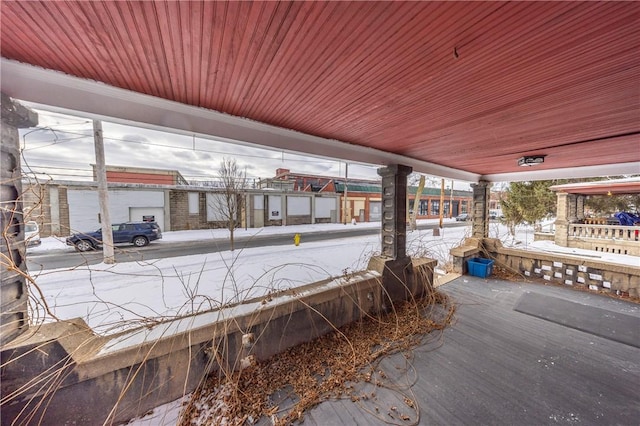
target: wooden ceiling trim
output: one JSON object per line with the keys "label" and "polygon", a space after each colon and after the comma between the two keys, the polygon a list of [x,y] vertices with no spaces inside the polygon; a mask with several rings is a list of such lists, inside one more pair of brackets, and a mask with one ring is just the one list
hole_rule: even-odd
{"label": "wooden ceiling trim", "polygon": [[[516,155],[520,144],[528,149],[553,149],[577,142],[639,131],[637,116],[640,106],[640,86],[637,82],[640,7],[626,2],[579,3],[567,2],[548,3],[366,2],[277,2],[57,2],[25,3],[4,1],[3,6],[2,55],[121,87],[332,139],[336,139],[445,163],[484,158],[490,151],[497,155]],[[458,147],[457,159],[450,159],[453,145]]]}
{"label": "wooden ceiling trim", "polygon": [[[30,49],[29,46],[36,46],[46,42],[46,39],[41,36],[41,32],[27,31],[21,26],[17,25],[12,29],[11,33],[9,33],[7,24],[0,26],[3,53],[15,57],[24,62],[33,63],[40,63],[44,60],[36,49]],[[19,22],[20,20],[17,15],[21,12],[10,8],[2,9],[2,18],[5,22],[9,21],[14,22]],[[30,11],[24,11],[24,15],[30,15]]]}
{"label": "wooden ceiling trim", "polygon": [[241,19],[247,24],[238,35],[240,41],[238,45],[238,54],[234,64],[232,74],[234,76],[235,84],[229,84],[223,101],[226,106],[226,111],[234,115],[246,115],[242,108],[243,100],[251,81],[258,77],[254,68],[255,64],[261,56],[265,43],[269,43],[266,39],[267,32],[265,26],[268,27],[277,8],[277,4],[260,3],[253,7],[248,7],[240,13]]}
{"label": "wooden ceiling trim", "polygon": [[[309,105],[313,105],[314,87],[321,85],[328,79],[327,74],[331,74],[331,68],[337,59],[333,46],[340,45],[340,34],[348,30],[349,26],[360,9],[349,9],[349,14],[343,12],[341,3],[322,3],[326,6],[319,11],[320,15],[314,21],[315,25],[309,28],[304,40],[303,49],[300,53],[299,60],[300,68],[294,73],[290,84],[279,99],[278,105],[274,108],[273,113],[286,118],[285,127],[292,127],[292,123],[297,123],[297,114],[301,111],[308,113],[305,109]],[[289,55],[296,56],[296,52],[289,51]],[[363,2],[359,7],[367,7]]]}
{"label": "wooden ceiling trim", "polygon": [[148,91],[144,93],[154,96],[166,98],[170,96],[172,91],[165,83],[171,79],[162,51],[162,43],[159,36],[161,25],[158,21],[155,5],[151,2],[142,2],[128,7],[131,16],[129,21],[131,26],[130,33],[133,40],[129,43],[129,53],[136,57],[134,66],[138,67],[136,75],[142,80],[137,82]]}
{"label": "wooden ceiling trim", "polygon": [[[105,4],[101,11],[96,11],[95,17],[87,22],[92,22],[97,19],[104,23],[108,22],[111,25],[105,25],[101,31],[105,34],[109,34],[109,40],[112,40],[112,45],[106,48],[109,52],[109,58],[100,58],[99,60],[113,64],[111,67],[115,73],[120,69],[127,69],[133,79],[124,81],[119,85],[130,90],[134,90],[149,94],[154,92],[149,83],[152,79],[146,78],[144,66],[139,58],[147,56],[144,51],[136,49],[136,46],[142,46],[141,40],[137,36],[135,22],[130,11],[127,10],[123,11],[121,7],[116,7],[115,3],[111,5]],[[84,38],[79,34],[77,39],[81,40]],[[123,7],[128,7],[124,3]],[[104,18],[108,16],[108,20]]]}
{"label": "wooden ceiling trim", "polygon": [[[519,155],[482,155],[481,151],[475,156],[466,158],[456,163],[467,170],[483,170],[487,175],[502,172],[507,164],[510,172],[523,171],[523,167],[517,165],[517,159],[523,155],[546,154],[544,163],[530,168],[534,170],[552,170],[563,164],[570,164],[574,167],[582,167],[603,165],[615,163],[624,163],[629,160],[628,155],[629,149],[637,149],[639,141],[635,140],[616,140],[616,146],[620,147],[621,151],[604,154],[603,149],[604,142],[600,141],[581,144],[577,147],[561,147],[550,152],[524,151]],[[441,165],[448,166],[447,161]],[[578,151],[583,155],[575,155]]]}
{"label": "wooden ceiling trim", "polygon": [[[604,102],[607,103],[610,98],[612,102],[628,103],[628,97],[637,95],[639,89],[634,89],[634,70],[628,67],[622,72],[617,74],[620,82],[615,81],[615,85],[611,83],[612,76],[601,77],[597,80],[586,80],[587,84],[580,83],[573,86],[569,85],[564,85],[562,90],[554,87],[547,90],[543,97],[533,98],[506,106],[500,106],[500,110],[493,111],[487,110],[477,117],[464,117],[455,122],[448,122],[448,127],[442,126],[439,130],[434,127],[430,133],[436,133],[440,131],[445,131],[455,125],[463,125],[475,127],[482,127],[487,119],[498,122],[501,111],[508,110],[512,119],[514,114],[531,114],[530,110],[535,111],[534,116],[545,112],[545,108],[550,108],[549,111],[558,110],[565,107],[564,103],[569,102],[573,103],[573,113],[582,112],[574,100],[582,97],[587,109],[589,105],[598,106]],[[398,125],[403,127],[407,134],[411,134],[412,126],[406,122]],[[421,123],[416,123],[418,133],[422,127]],[[483,123],[478,126],[477,122]],[[489,118],[493,116],[493,120]]]}
{"label": "wooden ceiling trim", "polygon": [[[275,3],[262,3],[263,9],[257,13],[255,7],[251,11],[251,16],[247,21],[247,28],[252,29],[250,38],[247,43],[245,59],[246,66],[241,66],[240,69],[246,69],[238,75],[240,84],[235,85],[231,94],[232,106],[229,112],[234,115],[246,115],[245,108],[246,103],[245,99],[251,92],[255,88],[259,87],[260,74],[259,70],[263,68],[265,62],[265,58],[272,42],[274,21],[280,12],[279,4]],[[261,18],[266,14],[269,18]]]}
{"label": "wooden ceiling trim", "polygon": [[[501,70],[499,69],[487,69],[483,74],[476,74],[476,79],[475,83],[482,87],[488,87],[491,92],[497,88],[489,85],[491,84],[499,88],[503,86],[503,81],[508,73],[504,70],[502,73],[505,77],[496,79],[496,73],[499,77]],[[513,78],[514,76],[510,75],[508,76],[517,82],[527,81],[523,79],[529,70],[524,68],[521,74],[525,74],[520,78]],[[441,114],[445,116],[452,116],[451,112],[443,108]],[[464,87],[456,94],[462,94],[468,89]],[[551,65],[554,63],[550,59],[549,64]],[[478,77],[478,75],[483,79],[481,81]],[[454,96],[454,98],[460,97],[462,96]],[[559,84],[555,84],[557,87]]]}
{"label": "wooden ceiling trim", "polygon": [[[387,91],[393,93],[413,78],[409,73],[413,69],[418,69],[421,74],[425,65],[433,61],[434,44],[438,39],[427,39],[425,33],[427,26],[420,10],[408,9],[401,18],[395,21],[390,21],[383,15],[385,26],[389,27],[389,35],[382,33],[367,37],[369,41],[361,45],[357,39],[351,43],[359,46],[356,55],[345,55],[347,63],[352,68],[340,67],[340,73],[346,75],[343,84],[345,89],[349,89],[349,77],[358,76],[358,85],[351,85],[352,90],[356,91],[354,95],[360,94],[361,98],[351,102],[358,102],[363,98],[378,95],[381,87],[385,87]],[[336,115],[349,117],[352,110],[348,109],[344,111],[336,111]],[[404,38],[406,42],[397,49],[396,43]],[[433,16],[440,16],[446,12],[442,7],[436,10],[441,13]],[[420,4],[412,3],[413,8],[418,9]],[[361,92],[362,88],[368,89],[365,93]],[[329,93],[325,95],[326,99],[330,97]],[[340,88],[339,93],[346,93]],[[364,113],[370,112],[364,109]]]}
{"label": "wooden ceiling trim", "polygon": [[[271,110],[264,107],[266,102],[274,98],[283,89],[283,85],[287,78],[283,78],[282,74],[288,75],[288,71],[291,67],[288,61],[292,61],[291,57],[285,54],[284,46],[292,44],[293,50],[300,39],[299,35],[302,24],[306,19],[311,4],[302,2],[278,2],[273,18],[265,37],[268,41],[262,54],[262,66],[258,66],[253,81],[246,94],[242,109],[250,116],[262,122],[274,121]],[[299,15],[303,17],[300,20],[296,19]]]}
{"label": "wooden ceiling trim", "polygon": [[187,7],[187,13],[181,13],[181,27],[190,29],[186,35],[182,37],[183,46],[186,77],[186,95],[187,103],[193,105],[199,105],[200,93],[203,89],[201,84],[200,73],[203,59],[201,53],[203,45],[203,27],[202,18],[204,5],[200,2],[188,2]]}
{"label": "wooden ceiling trim", "polygon": [[[380,68],[375,68],[375,77],[383,80],[375,80],[363,81],[367,86],[375,88],[364,96],[372,94],[372,99],[361,98],[354,101],[370,107],[366,109],[346,107],[344,111],[338,110],[336,116],[348,122],[355,114],[371,117],[370,122],[378,123],[389,117],[390,106],[401,104],[406,93],[413,92],[416,87],[422,86],[427,72],[431,70],[436,73],[440,73],[446,62],[453,58],[453,42],[442,38],[429,38],[426,34],[418,33],[416,42],[407,42],[411,45],[420,45],[423,39],[429,39],[429,43],[422,46],[417,50],[427,50],[434,53],[430,55],[418,53],[415,48],[407,49],[406,54],[401,61],[392,61],[377,52],[370,56],[383,59],[377,59]],[[398,67],[398,72],[394,75],[389,75],[387,68],[393,66],[397,62],[403,64],[403,68]],[[384,93],[380,93],[377,87],[385,87],[389,89]],[[376,97],[384,97],[383,101],[377,101]],[[334,126],[340,126],[340,122],[334,122]],[[417,21],[422,22],[422,17],[418,16]],[[441,14],[432,19],[442,18]],[[419,96],[422,103],[423,96]],[[450,12],[450,7],[448,10],[443,12]]]}

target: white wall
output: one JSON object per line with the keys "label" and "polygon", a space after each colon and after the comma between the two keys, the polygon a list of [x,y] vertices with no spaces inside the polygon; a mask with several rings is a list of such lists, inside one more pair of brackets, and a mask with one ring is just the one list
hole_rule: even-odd
{"label": "white wall", "polygon": [[271,220],[275,220],[282,219],[282,215],[281,208],[282,208],[281,201],[281,196],[269,195],[268,198],[268,211],[269,213],[268,218]]}
{"label": "white wall", "polygon": [[199,214],[199,193],[197,192],[189,192],[188,195],[188,211],[190,215],[195,215]]}
{"label": "white wall", "polygon": [[[110,215],[112,223],[126,222],[130,220],[130,207],[151,208],[164,208],[164,192],[161,190],[156,191],[148,190],[114,190],[109,192],[109,205]],[[68,198],[70,227],[74,231],[93,231],[100,228],[100,224],[98,220],[99,208],[98,195],[97,190],[81,189],[77,189],[69,188],[67,194]],[[164,222],[164,218],[156,217],[156,221],[162,226]]]}
{"label": "white wall", "polygon": [[336,204],[337,200],[336,198],[328,198],[316,197],[315,202],[315,217],[320,219],[321,218],[332,218],[331,212],[337,210]]}
{"label": "white wall", "polygon": [[206,193],[206,211],[207,221],[227,221],[227,216],[223,213],[226,209],[224,206],[225,200],[223,194],[211,193]]}
{"label": "white wall", "polygon": [[287,215],[290,216],[311,215],[311,201],[310,197],[304,196],[287,196]]}
{"label": "white wall", "polygon": [[264,195],[254,195],[254,204],[253,208],[257,210],[263,210],[264,208]]}
{"label": "white wall", "polygon": [[370,201],[369,205],[370,207],[370,221],[381,221],[382,215],[381,205],[381,201]]}
{"label": "white wall", "polygon": [[129,221],[143,221],[143,216],[154,216],[154,220],[160,227],[163,232],[165,230],[164,219],[164,208],[156,207],[129,207]]}

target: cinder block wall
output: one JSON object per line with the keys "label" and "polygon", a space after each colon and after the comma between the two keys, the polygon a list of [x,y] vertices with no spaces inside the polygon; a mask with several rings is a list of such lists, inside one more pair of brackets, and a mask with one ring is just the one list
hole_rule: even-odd
{"label": "cinder block wall", "polygon": [[565,285],[583,287],[593,291],[629,296],[636,298],[640,297],[640,267],[636,266],[615,264],[578,256],[563,256],[559,254],[552,255],[539,252],[512,249],[503,247],[499,240],[484,239],[484,247],[497,262],[521,273],[525,276]]}

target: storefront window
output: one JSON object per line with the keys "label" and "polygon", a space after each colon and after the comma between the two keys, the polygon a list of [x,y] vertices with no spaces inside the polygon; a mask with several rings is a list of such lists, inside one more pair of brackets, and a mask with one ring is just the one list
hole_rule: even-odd
{"label": "storefront window", "polygon": [[431,203],[431,215],[439,216],[440,203],[439,200],[432,200]]}
{"label": "storefront window", "polygon": [[419,209],[418,213],[421,217],[422,216],[428,215],[428,200],[421,200],[419,204]]}

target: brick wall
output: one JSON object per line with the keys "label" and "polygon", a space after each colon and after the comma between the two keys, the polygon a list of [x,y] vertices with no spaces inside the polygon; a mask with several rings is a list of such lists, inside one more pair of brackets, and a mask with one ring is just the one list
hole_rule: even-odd
{"label": "brick wall", "polygon": [[287,216],[286,221],[287,225],[294,225],[311,224],[311,215],[297,215],[295,216]]}
{"label": "brick wall", "polygon": [[68,189],[65,187],[59,187],[59,207],[60,229],[61,235],[68,235],[71,233],[70,226],[70,216],[68,198]]}

